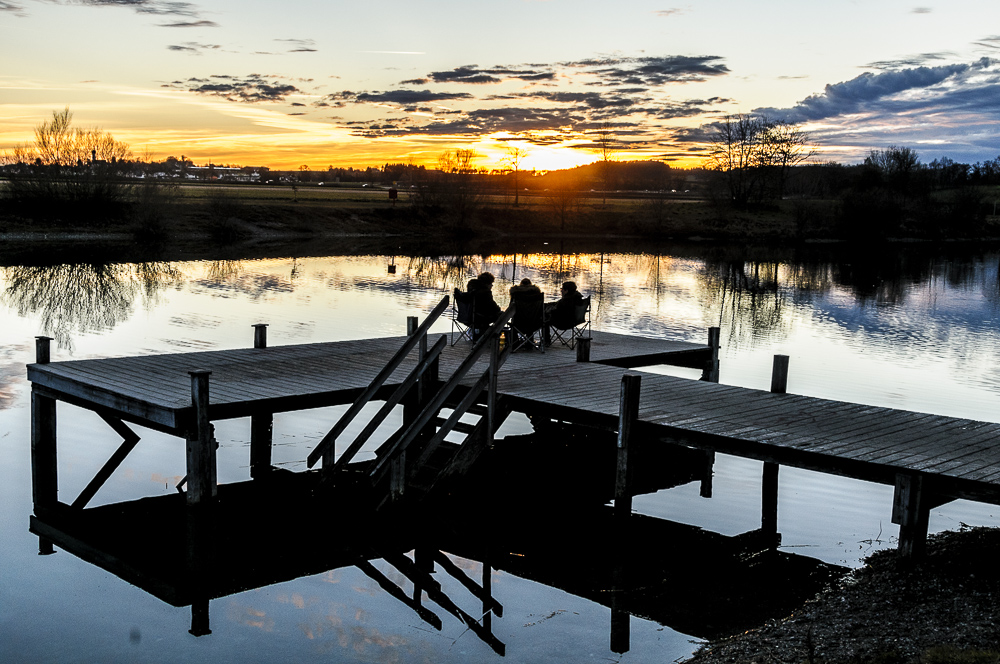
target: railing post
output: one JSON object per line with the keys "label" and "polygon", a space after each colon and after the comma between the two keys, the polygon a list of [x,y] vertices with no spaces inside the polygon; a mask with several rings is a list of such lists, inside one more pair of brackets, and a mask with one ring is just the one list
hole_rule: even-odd
{"label": "railing post", "polygon": [[187,435],[187,505],[193,506],[206,504],[217,495],[216,446],[208,411],[209,407],[209,377],[212,371],[202,370],[189,371],[191,378],[192,401],[194,417]]}
{"label": "railing post", "polygon": [[706,365],[700,380],[718,383],[720,378],[720,364],[719,357],[721,340],[721,331],[719,327],[710,327],[708,331],[708,345],[710,349],[710,358]]}
{"label": "railing post", "polygon": [[615,507],[614,511],[616,516],[628,516],[631,512],[632,501],[631,488],[631,469],[629,461],[629,454],[633,429],[638,416],[641,376],[636,374],[624,374],[621,381],[619,422],[617,444],[617,455],[615,493]]}

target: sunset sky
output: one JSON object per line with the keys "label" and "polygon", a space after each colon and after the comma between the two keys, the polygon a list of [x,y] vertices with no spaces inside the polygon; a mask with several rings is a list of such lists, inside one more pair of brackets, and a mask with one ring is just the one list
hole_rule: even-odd
{"label": "sunset sky", "polygon": [[359,2],[301,0],[293,3],[223,0],[0,0],[0,151],[30,140],[33,127],[68,105],[78,127],[98,126],[155,158],[184,155],[198,163],[265,165],[277,168],[378,165],[406,160],[433,165],[445,149],[475,148],[481,166],[497,166],[509,145],[528,151],[521,168],[562,168],[595,161],[593,132],[607,122],[622,145],[618,159],[663,159],[679,165],[699,165],[713,122],[731,113],[766,112],[770,117],[802,123],[819,150],[815,159],[857,163],[870,149],[898,145],[913,147],[925,162],[944,156],[969,163],[1000,156],[1000,1],[986,0],[916,3],[891,0],[808,2],[785,0],[674,2],[565,0],[426,0]]}

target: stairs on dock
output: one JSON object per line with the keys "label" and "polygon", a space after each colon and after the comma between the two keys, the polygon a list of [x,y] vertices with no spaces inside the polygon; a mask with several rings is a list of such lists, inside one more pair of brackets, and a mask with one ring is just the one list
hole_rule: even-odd
{"label": "stairs on dock", "polygon": [[[439,379],[439,355],[448,342],[444,335],[428,350],[427,331],[446,308],[449,300],[446,295],[420,326],[416,325],[402,346],[309,456],[310,467],[322,458],[323,484],[336,483],[355,455],[397,405],[403,404],[403,424],[376,450],[376,458],[365,467],[376,507],[415,503],[434,495],[445,493],[452,483],[460,480],[492,445],[495,433],[512,410],[505,400],[497,395],[496,383],[499,370],[510,354],[510,345],[501,351],[500,334],[514,313],[513,306],[503,313],[493,326],[474,344],[469,354],[448,378]],[[418,350],[418,361],[373,418],[339,458],[334,458],[336,441],[362,409],[378,392],[414,349]],[[476,364],[483,358],[488,358],[486,370]]]}

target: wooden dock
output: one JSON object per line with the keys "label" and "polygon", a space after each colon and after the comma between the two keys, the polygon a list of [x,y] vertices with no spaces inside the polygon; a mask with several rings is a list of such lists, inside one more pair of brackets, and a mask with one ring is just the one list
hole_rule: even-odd
{"label": "wooden dock", "polygon": [[[705,345],[596,332],[576,350],[554,346],[546,352],[501,353],[498,332],[470,354],[470,344],[440,341],[427,350],[429,317],[419,328],[414,320],[408,337],[269,347],[260,330],[254,348],[49,363],[46,339],[39,339],[38,362],[27,366],[32,387],[32,451],[35,514],[57,505],[55,409],[59,400],[97,411],[125,439],[121,448],[72,506],[82,508],[139,440],[125,423],[134,423],[187,439],[188,502],[195,505],[216,495],[213,420],[251,416],[251,470],[269,466],[272,413],[352,403],[373,399],[405,404],[404,427],[371,473],[373,478],[391,476],[396,499],[425,466],[434,470],[425,492],[435,487],[439,475],[467,471],[510,411],[619,432],[616,506],[627,512],[631,504],[630,459],[648,445],[663,443],[763,460],[762,523],[776,530],[778,467],[784,465],[895,485],[892,520],[900,526],[900,548],[907,554],[919,553],[926,533],[929,509],[958,498],[1000,504],[1000,424],[989,423],[785,394],[783,375],[788,363],[778,362],[771,392],[718,384],[717,329]],[[441,465],[435,459],[446,430],[465,431],[476,441],[474,455],[460,449]],[[346,425],[337,425],[308,459],[333,473],[351,459],[333,459],[333,442]],[[703,381],[631,371],[631,367],[672,364],[703,369]],[[479,428],[437,415],[443,407],[482,414]],[[434,439],[438,447],[422,448],[412,441]],[[434,393],[443,384],[453,391]],[[385,364],[395,352],[397,364]]]}

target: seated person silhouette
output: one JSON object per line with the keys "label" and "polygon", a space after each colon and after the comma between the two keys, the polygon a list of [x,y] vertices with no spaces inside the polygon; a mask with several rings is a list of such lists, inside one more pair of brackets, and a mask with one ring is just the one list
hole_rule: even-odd
{"label": "seated person silhouette", "polygon": [[[473,340],[476,341],[497,319],[501,313],[500,306],[493,300],[492,288],[494,281],[493,274],[484,271],[477,279],[469,281],[470,291],[474,297],[475,330]],[[473,282],[477,282],[473,290]]]}
{"label": "seated person silhouette", "polygon": [[534,333],[544,327],[543,304],[543,295],[539,288],[531,283],[529,278],[521,279],[520,285],[510,287],[510,298],[515,307],[515,312],[510,324],[518,335],[515,339],[515,350],[520,347],[535,348],[541,348],[540,344],[534,343]]}
{"label": "seated person silhouette", "polygon": [[576,325],[575,314],[575,307],[585,299],[577,289],[575,282],[567,281],[562,284],[560,299],[553,303],[545,303],[545,317],[547,324],[561,330],[572,328]]}

